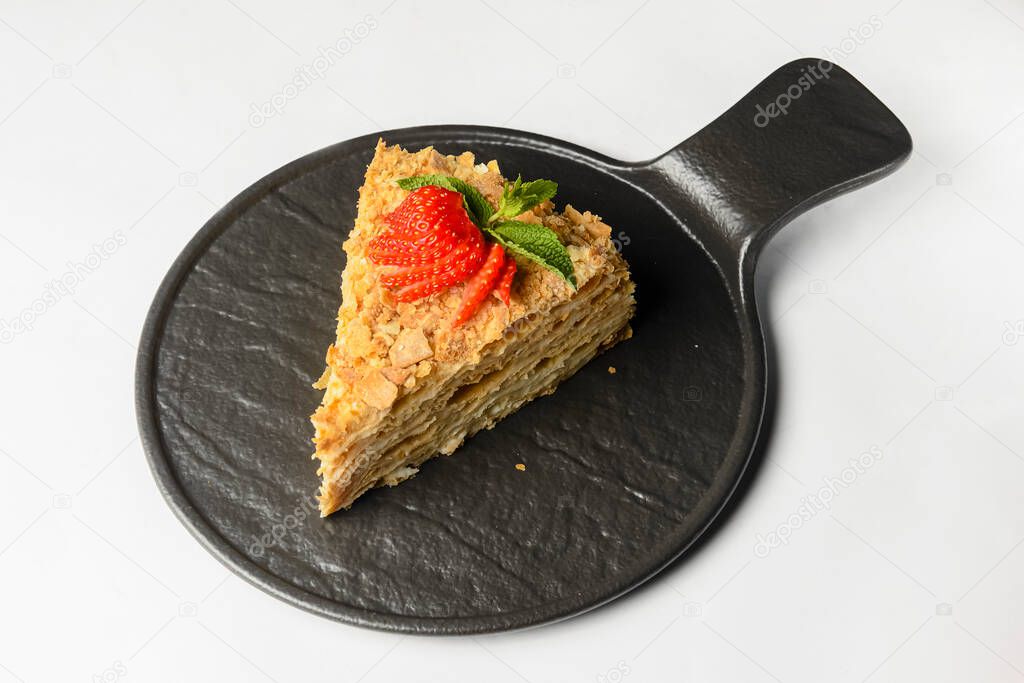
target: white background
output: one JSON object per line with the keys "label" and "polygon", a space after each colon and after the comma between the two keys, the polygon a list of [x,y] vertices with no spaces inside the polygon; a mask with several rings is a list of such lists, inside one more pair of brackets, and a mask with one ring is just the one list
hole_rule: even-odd
{"label": "white background", "polygon": [[[269,0],[98,0],[86,3],[4,0],[0,4],[0,273],[2,424],[0,431],[0,681],[385,681],[389,680],[586,681],[1016,681],[1024,679],[1024,427],[1020,416],[1024,374],[1024,225],[1020,205],[1024,172],[1024,6],[1014,0],[866,0],[862,2],[505,2],[273,2]],[[851,71],[901,117],[914,136],[917,151],[895,176],[817,209],[786,228],[771,244],[760,271],[759,293],[777,352],[778,408],[766,462],[729,524],[698,552],[643,589],[582,618],[528,632],[471,638],[400,637],[331,623],[280,603],[231,575],[197,545],[168,511],[150,477],[136,434],[131,387],[136,339],[155,288],[180,249],[216,209],[256,179],[299,156],[340,140],[386,128],[432,123],[499,124],[556,136],[623,159],[647,159],[691,135],[778,66],[798,56],[827,54]],[[358,31],[364,36],[317,81],[264,121],[251,116],[326,46]],[[824,509],[797,524],[789,515],[873,445],[882,454]],[[789,540],[760,558],[757,535],[781,530]],[[94,246],[120,234],[124,243],[95,262]],[[47,282],[65,277],[74,290],[47,296]],[[9,328],[18,317],[31,320],[31,331]]]}

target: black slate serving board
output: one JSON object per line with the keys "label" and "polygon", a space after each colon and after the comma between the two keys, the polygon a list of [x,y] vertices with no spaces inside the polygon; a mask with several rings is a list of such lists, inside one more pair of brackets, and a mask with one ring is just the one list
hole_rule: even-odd
{"label": "black slate serving board", "polygon": [[[911,152],[910,136],[892,113],[845,71],[824,61],[803,60],[783,66],[709,127],[654,161],[623,163],[555,139],[511,130],[469,126],[434,126],[382,132],[387,142],[413,149],[431,145],[448,154],[471,150],[482,160],[497,158],[505,175],[558,180],[558,201],[594,211],[612,225],[637,283],[635,336],[598,358],[559,388],[467,442],[455,455],[429,461],[415,478],[397,487],[372,490],[351,509],[320,520],[313,499],[317,485],[308,418],[320,398],[310,385],[322,372],[324,351],[333,338],[344,254],[339,247],[354,220],[357,192],[378,134],[343,142],[292,162],[245,190],[209,221],[180,255],[158,291],[142,335],[137,366],[137,413],[145,448],[158,485],[176,514],[204,546],[235,573],[287,602],[332,619],[376,628],[417,633],[475,633],[527,627],[584,612],[637,586],[690,548],[725,506],[757,447],[768,395],[764,342],[752,293],[758,251],[774,230],[808,207],[893,171]],[[815,66],[821,71],[829,70],[773,117],[755,117]]]}

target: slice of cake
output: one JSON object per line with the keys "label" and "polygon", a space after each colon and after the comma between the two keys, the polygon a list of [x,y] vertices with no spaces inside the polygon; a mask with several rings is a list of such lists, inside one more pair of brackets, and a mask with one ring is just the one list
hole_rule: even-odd
{"label": "slice of cake", "polygon": [[346,256],[336,341],[327,349],[327,369],[315,386],[326,391],[312,419],[321,485],[318,505],[323,516],[350,505],[369,488],[383,484],[394,485],[416,473],[421,463],[439,454],[451,454],[469,435],[489,427],[533,398],[548,394],[602,350],[631,335],[629,324],[634,308],[633,287],[626,264],[610,240],[611,229],[598,216],[566,206],[561,214],[554,211],[555,182],[505,182],[495,161],[477,165],[471,152],[447,157],[430,148],[413,153],[379,142],[367,171],[354,228],[344,245]]}

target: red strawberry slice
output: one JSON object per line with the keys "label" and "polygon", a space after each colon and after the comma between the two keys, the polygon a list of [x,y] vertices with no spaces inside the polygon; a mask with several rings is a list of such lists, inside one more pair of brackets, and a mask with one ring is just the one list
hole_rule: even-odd
{"label": "red strawberry slice", "polygon": [[488,255],[482,267],[467,281],[460,306],[452,325],[457,327],[469,320],[496,285],[502,273],[505,260],[504,250],[500,244],[490,243],[488,250]]}
{"label": "red strawberry slice", "polygon": [[404,240],[388,232],[379,235],[372,240],[368,246],[367,253],[371,260],[380,265],[394,265],[398,266],[427,264],[442,258],[452,251],[464,238],[450,234],[432,234],[425,237],[418,243]]}
{"label": "red strawberry slice", "polygon": [[398,289],[394,291],[394,296],[397,301],[402,302],[409,302],[417,300],[447,289],[451,285],[438,281],[422,280],[412,284]]}
{"label": "red strawberry slice", "polygon": [[404,266],[383,267],[379,279],[384,286],[391,288],[402,287],[424,280],[442,282],[444,287],[463,282],[479,268],[484,259],[485,249],[481,233],[477,233],[457,246],[446,256],[430,263]]}
{"label": "red strawberry slice", "polygon": [[479,231],[469,218],[464,207],[462,195],[436,186],[424,186],[412,192],[393,212],[382,219],[388,228],[369,242],[367,255],[378,265],[413,265],[430,263],[446,255],[460,242]]}
{"label": "red strawberry slice", "polygon": [[517,264],[514,258],[510,257],[506,254],[506,259],[495,289],[499,297],[507,307],[510,305],[510,295],[512,283],[517,270]]}
{"label": "red strawberry slice", "polygon": [[460,193],[442,188],[436,185],[427,185],[412,191],[395,210],[385,217],[384,221],[399,230],[412,230],[416,228],[418,221],[423,220],[429,225],[433,225],[438,218],[456,213],[456,209],[463,207],[463,199]]}

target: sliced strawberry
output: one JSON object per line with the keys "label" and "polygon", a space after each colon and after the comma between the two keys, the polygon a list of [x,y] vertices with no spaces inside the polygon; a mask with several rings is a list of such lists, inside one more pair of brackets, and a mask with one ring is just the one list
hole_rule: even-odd
{"label": "sliced strawberry", "polygon": [[402,302],[411,302],[431,295],[444,290],[452,285],[438,281],[422,280],[398,289],[394,291],[394,296],[397,301]]}
{"label": "sliced strawberry", "polygon": [[401,238],[414,241],[441,228],[454,229],[457,233],[465,234],[467,227],[473,226],[466,212],[462,194],[431,185],[416,189],[390,214],[383,219]]}
{"label": "sliced strawberry", "polygon": [[413,216],[419,213],[423,213],[430,208],[440,205],[449,192],[438,186],[431,185],[419,188],[409,193],[400,205],[384,218],[385,222],[391,223],[396,227],[401,228],[408,224]]}
{"label": "sliced strawberry", "polygon": [[453,326],[457,327],[469,320],[495,286],[502,273],[505,259],[504,250],[500,244],[491,243],[488,248],[487,258],[482,266],[466,283],[462,300],[454,321]]}
{"label": "sliced strawberry", "polygon": [[510,305],[510,295],[512,283],[517,270],[517,264],[514,258],[510,257],[506,254],[505,262],[496,286],[496,291],[499,297],[507,307]]}
{"label": "sliced strawberry", "polygon": [[434,262],[423,264],[387,267],[381,268],[380,281],[384,286],[391,288],[403,287],[423,280],[443,282],[445,287],[464,281],[478,269],[484,260],[485,248],[482,236],[478,230],[477,234],[455,247],[448,255]]}
{"label": "sliced strawberry", "polygon": [[368,257],[377,265],[419,265],[431,263],[447,255],[460,243],[479,231],[469,218],[464,206],[462,195],[436,186],[424,186],[410,193],[399,207],[382,219],[387,228],[369,242],[367,253]]}
{"label": "sliced strawberry", "polygon": [[445,256],[453,250],[464,238],[451,234],[432,234],[422,239],[419,244],[402,239],[389,232],[385,232],[373,238],[368,246],[367,255],[376,263],[380,265],[415,265],[431,263]]}

